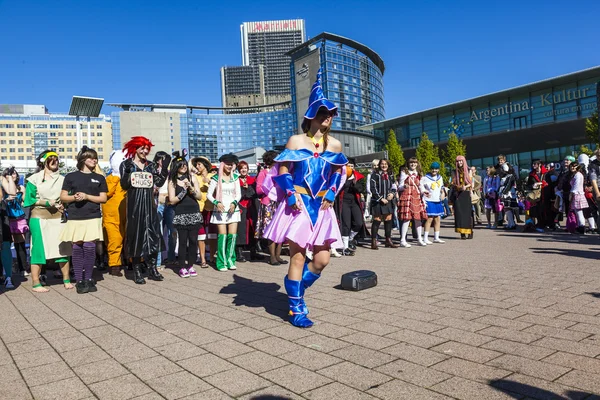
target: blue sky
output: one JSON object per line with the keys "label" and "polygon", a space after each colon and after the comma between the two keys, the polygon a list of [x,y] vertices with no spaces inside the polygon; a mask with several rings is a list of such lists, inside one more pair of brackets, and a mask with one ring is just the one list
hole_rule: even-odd
{"label": "blue sky", "polygon": [[[378,52],[386,63],[385,94],[387,118],[595,66],[600,64],[599,28],[600,0],[560,1],[511,1],[493,2],[471,1],[345,1],[341,2],[291,1],[147,1],[0,0],[0,103],[19,104],[45,104],[53,112],[67,111],[73,94],[104,98],[108,102],[171,103],[220,106],[220,66],[241,64],[239,24],[246,21],[304,18],[310,37],[326,31],[349,37],[363,43]],[[105,106],[104,113],[116,110]]]}

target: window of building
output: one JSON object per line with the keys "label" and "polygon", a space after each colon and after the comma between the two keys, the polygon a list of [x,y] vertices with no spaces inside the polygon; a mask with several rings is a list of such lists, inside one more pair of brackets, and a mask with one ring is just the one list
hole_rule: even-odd
{"label": "window of building", "polygon": [[525,116],[519,116],[521,117],[517,117],[513,118],[513,129],[516,130],[523,129],[527,127],[527,117]]}
{"label": "window of building", "polygon": [[100,136],[98,137],[102,136],[102,132],[97,132],[97,136]]}
{"label": "window of building", "polygon": [[2,148],[1,147],[0,152],[5,153],[7,152],[7,149],[6,148]]}
{"label": "window of building", "polygon": [[71,137],[72,135],[72,133],[71,132],[67,132],[66,135],[67,137]]}
{"label": "window of building", "polygon": [[15,151],[15,149],[16,148],[13,147],[9,148],[9,152],[12,153],[16,152]]}
{"label": "window of building", "polygon": [[15,133],[13,132],[9,132],[8,136],[10,137],[14,137],[15,135]]}
{"label": "window of building", "polygon": [[17,144],[21,145],[25,144],[23,143],[24,141],[23,140],[19,140],[18,139]]}
{"label": "window of building", "polygon": [[9,144],[13,144],[14,145],[15,144],[15,140],[9,140]]}
{"label": "window of building", "polygon": [[24,156],[18,156],[18,160],[24,160]]}

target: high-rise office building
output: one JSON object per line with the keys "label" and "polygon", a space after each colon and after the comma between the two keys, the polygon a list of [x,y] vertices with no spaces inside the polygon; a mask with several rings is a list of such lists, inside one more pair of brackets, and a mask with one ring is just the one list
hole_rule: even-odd
{"label": "high-rise office building", "polygon": [[[240,67],[225,67],[221,69],[222,101],[223,107],[227,107],[237,103],[241,106],[281,103],[290,100],[290,58],[287,52],[305,41],[305,24],[303,19],[272,21],[246,22],[240,26],[242,46],[242,63],[244,67],[254,67],[244,69]],[[254,93],[247,93],[252,85],[261,90]],[[242,75],[245,79],[239,79]]]}

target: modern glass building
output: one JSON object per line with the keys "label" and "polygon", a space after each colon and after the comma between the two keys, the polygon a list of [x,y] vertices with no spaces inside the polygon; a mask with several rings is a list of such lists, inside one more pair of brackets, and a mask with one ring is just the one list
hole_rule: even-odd
{"label": "modern glass building", "polygon": [[299,127],[308,104],[308,98],[318,70],[321,68],[323,73],[323,88],[325,96],[338,106],[338,118],[334,119],[332,134],[344,144],[344,152],[350,156],[371,153],[380,150],[383,137],[376,139],[374,131],[359,130],[359,127],[385,120],[385,110],[383,76],[385,71],[384,62],[378,54],[363,44],[347,38],[329,33],[322,33],[288,52],[292,59],[291,72],[292,106],[296,115],[297,127]]}
{"label": "modern glass building", "polygon": [[506,154],[510,163],[528,169],[533,159],[541,159],[548,162],[557,161],[568,155],[579,152],[580,145],[588,143],[585,133],[585,120],[598,110],[598,83],[600,79],[600,66],[466,100],[366,125],[360,129],[377,132],[376,137],[387,138],[391,130],[395,132],[398,143],[402,146],[406,156],[413,155],[423,133],[427,133],[428,137],[443,148],[452,132],[463,140],[467,148],[467,157],[471,164],[481,168],[496,163],[495,158],[498,154]]}
{"label": "modern glass building", "polygon": [[[114,148],[118,149],[133,136],[142,135],[151,139],[156,146],[155,150],[172,151],[187,148],[191,156],[205,156],[214,162],[221,154],[238,152],[254,147],[262,147],[266,149],[283,148],[296,128],[295,116],[292,112],[291,103],[287,103],[258,107],[249,107],[254,113],[245,113],[243,109],[237,109],[238,113],[233,114],[225,113],[233,109],[227,108],[179,105],[121,104],[109,104],[123,109],[124,111],[112,113],[114,136]],[[125,120],[126,127],[122,128]],[[152,129],[147,128],[151,125]]]}

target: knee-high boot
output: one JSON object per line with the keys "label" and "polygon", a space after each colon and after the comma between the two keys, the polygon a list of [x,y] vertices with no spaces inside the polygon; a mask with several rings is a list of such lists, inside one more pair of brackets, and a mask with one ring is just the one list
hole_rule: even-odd
{"label": "knee-high boot", "polygon": [[285,288],[288,295],[289,313],[289,322],[294,326],[302,328],[312,327],[313,323],[307,316],[306,307],[303,301],[303,297],[305,289],[302,281],[289,280],[287,276],[284,279]]}
{"label": "knee-high boot", "polygon": [[[310,261],[306,259],[304,266],[302,276],[302,283],[304,287],[304,290],[312,286],[314,282],[322,276],[319,274],[315,274],[309,270],[308,265]],[[303,310],[307,315],[309,312],[304,299],[302,299]]]}
{"label": "knee-high boot", "polygon": [[233,270],[237,269],[235,265],[237,259],[236,256],[236,250],[237,234],[228,234],[227,237],[226,256],[225,254],[226,260],[226,268]]}
{"label": "knee-high boot", "polygon": [[134,282],[137,284],[145,284],[146,282],[144,278],[143,277],[142,272],[143,264],[139,258],[134,258],[133,262]]}
{"label": "knee-high boot", "polygon": [[[229,235],[223,234],[218,234],[218,241],[216,255],[216,268],[220,271],[225,271],[228,269],[227,266],[226,250],[227,246],[227,236]],[[212,253],[212,248],[211,251]]]}

